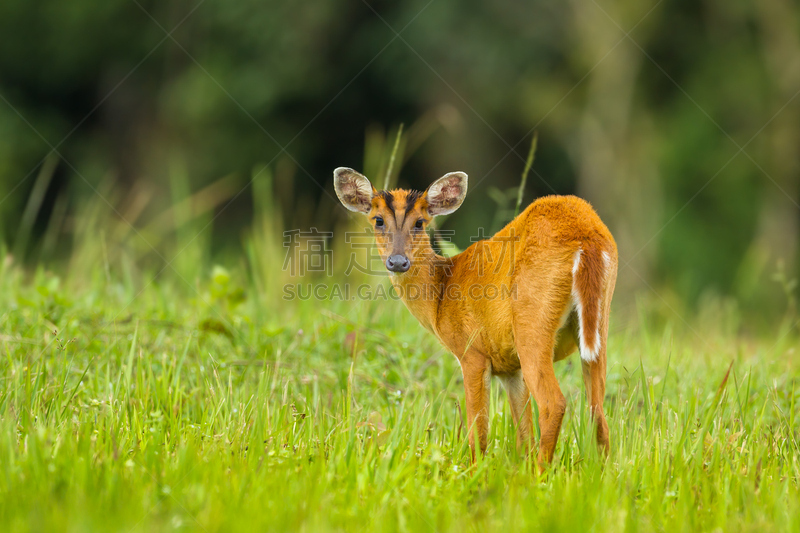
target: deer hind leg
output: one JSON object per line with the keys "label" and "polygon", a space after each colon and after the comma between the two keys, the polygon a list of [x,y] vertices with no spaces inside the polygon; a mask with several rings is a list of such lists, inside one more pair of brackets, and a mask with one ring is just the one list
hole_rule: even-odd
{"label": "deer hind leg", "polygon": [[516,372],[499,376],[506,390],[510,406],[513,419],[516,426],[517,436],[517,446],[521,454],[530,451],[533,436],[533,429],[532,412],[530,392],[524,381],[522,371],[520,370]]}
{"label": "deer hind leg", "polygon": [[602,452],[607,455],[610,447],[608,426],[603,409],[603,404],[605,392],[606,370],[605,342],[597,360],[586,362],[588,361],[582,360],[582,365],[583,377],[590,409],[591,416],[595,424],[596,436],[597,443]]}
{"label": "deer hind leg", "polygon": [[481,455],[486,453],[489,424],[489,399],[492,371],[490,360],[486,357],[474,350],[469,350],[460,361],[464,382],[468,431],[473,463],[477,458],[476,445],[480,448]]}
{"label": "deer hind leg", "polygon": [[524,379],[537,404],[539,411],[540,438],[538,460],[540,467],[552,461],[566,407],[566,402],[554,372],[554,351],[557,332],[560,326],[561,313],[553,313],[553,309],[565,309],[569,304],[569,291],[539,291],[540,298],[524,305],[519,305],[514,311],[514,337]]}
{"label": "deer hind leg", "polygon": [[603,409],[606,381],[606,353],[610,307],[616,276],[616,261],[608,252],[590,247],[585,253],[577,252],[573,271],[573,298],[578,316],[578,333],[583,375],[590,411],[595,424],[597,444],[606,455],[609,450],[609,432]]}
{"label": "deer hind leg", "polygon": [[557,336],[556,345],[554,351],[554,361],[557,362],[564,359],[576,351],[578,340],[577,314],[571,306],[566,320],[564,324],[558,332]]}
{"label": "deer hind leg", "polygon": [[540,466],[551,462],[560,431],[561,425],[566,408],[566,401],[555,375],[553,365],[553,354],[554,342],[552,335],[548,338],[540,333],[522,329],[516,335],[527,336],[527,340],[518,341],[521,365],[525,381],[537,404],[539,411],[540,438],[538,460]]}

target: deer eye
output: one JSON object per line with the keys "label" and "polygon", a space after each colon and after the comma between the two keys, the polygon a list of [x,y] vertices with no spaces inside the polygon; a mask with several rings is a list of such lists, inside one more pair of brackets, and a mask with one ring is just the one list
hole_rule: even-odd
{"label": "deer eye", "polygon": [[415,227],[416,229],[420,229],[423,227],[424,221],[423,219],[420,219],[416,222]]}
{"label": "deer eye", "polygon": [[379,216],[375,218],[375,223],[376,227],[383,227],[384,225],[384,221],[382,217]]}

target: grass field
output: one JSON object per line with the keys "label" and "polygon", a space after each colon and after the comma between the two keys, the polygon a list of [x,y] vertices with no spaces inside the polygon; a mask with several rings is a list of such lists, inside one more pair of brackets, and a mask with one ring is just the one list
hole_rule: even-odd
{"label": "grass field", "polygon": [[73,263],[70,275],[61,279],[43,269],[25,274],[7,259],[0,275],[0,429],[0,531],[337,530],[431,531],[435,530],[638,531],[800,531],[800,506],[796,384],[800,373],[796,337],[785,322],[763,338],[740,337],[736,310],[720,303],[688,318],[645,300],[613,313],[606,406],[612,441],[609,459],[598,457],[589,429],[577,356],[556,366],[569,405],[553,467],[540,477],[529,460],[516,454],[514,429],[501,386],[493,384],[490,446],[487,456],[471,467],[463,422],[463,396],[458,365],[397,301],[283,301],[278,285],[267,290],[250,276],[185,262],[197,270],[190,284],[184,276],[146,276],[126,268],[111,269],[100,260]]}

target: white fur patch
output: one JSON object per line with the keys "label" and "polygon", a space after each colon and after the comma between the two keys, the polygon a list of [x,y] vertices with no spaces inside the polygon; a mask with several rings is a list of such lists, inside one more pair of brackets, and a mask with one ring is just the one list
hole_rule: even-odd
{"label": "white fur patch", "polygon": [[501,380],[504,386],[509,393],[516,395],[518,395],[527,390],[521,370],[520,370],[507,374],[502,374],[498,376]]}
{"label": "white fur patch", "polygon": [[611,257],[609,253],[605,251],[602,252],[606,271],[606,274],[610,268],[611,264]]}

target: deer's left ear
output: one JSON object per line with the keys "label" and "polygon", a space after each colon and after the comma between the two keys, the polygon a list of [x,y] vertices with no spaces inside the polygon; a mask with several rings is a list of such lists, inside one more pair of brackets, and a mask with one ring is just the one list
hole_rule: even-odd
{"label": "deer's left ear", "polygon": [[459,208],[466,196],[468,176],[462,172],[451,172],[438,179],[427,189],[425,195],[428,205],[428,213],[433,216],[450,214]]}
{"label": "deer's left ear", "polygon": [[361,174],[349,168],[344,167],[340,167],[334,170],[334,183],[335,191],[342,204],[348,209],[355,212],[367,213],[371,210],[372,200],[375,190],[367,178]]}

